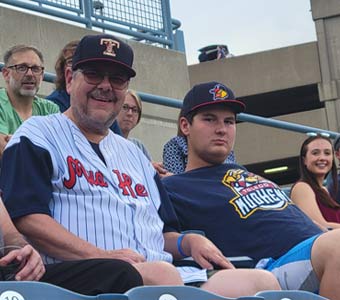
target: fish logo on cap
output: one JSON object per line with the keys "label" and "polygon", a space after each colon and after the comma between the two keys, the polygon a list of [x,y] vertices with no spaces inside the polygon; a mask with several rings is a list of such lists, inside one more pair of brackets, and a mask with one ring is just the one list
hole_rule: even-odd
{"label": "fish logo on cap", "polygon": [[106,46],[106,50],[102,53],[105,55],[107,55],[115,57],[116,55],[116,50],[120,47],[120,43],[118,41],[111,39],[106,38],[102,38],[100,41],[100,45],[104,45]]}
{"label": "fish logo on cap", "polygon": [[220,84],[218,84],[214,86],[214,88],[209,90],[209,93],[213,95],[213,100],[223,100],[229,97],[229,95],[224,86]]}

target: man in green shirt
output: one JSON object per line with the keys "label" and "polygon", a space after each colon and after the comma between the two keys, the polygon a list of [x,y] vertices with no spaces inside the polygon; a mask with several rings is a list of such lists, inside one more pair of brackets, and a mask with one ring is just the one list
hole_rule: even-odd
{"label": "man in green shirt", "polygon": [[20,45],[16,45],[8,50],[4,56],[4,65],[2,72],[6,84],[6,88],[0,90],[0,158],[5,147],[11,136],[22,123],[24,121],[33,115],[46,115],[59,112],[59,109],[57,105],[49,101],[36,96],[42,82],[44,69],[44,60],[41,52],[32,46]]}

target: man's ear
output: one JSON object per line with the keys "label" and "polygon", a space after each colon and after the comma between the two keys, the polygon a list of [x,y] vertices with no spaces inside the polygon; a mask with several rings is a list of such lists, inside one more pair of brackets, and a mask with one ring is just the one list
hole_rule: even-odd
{"label": "man's ear", "polygon": [[338,160],[340,161],[340,149],[339,149],[335,151],[335,155]]}
{"label": "man's ear", "polygon": [[65,81],[67,93],[70,94],[71,92],[71,88],[72,82],[73,70],[72,72],[71,68],[66,68],[65,71]]}
{"label": "man's ear", "polygon": [[188,136],[190,131],[190,125],[191,125],[188,120],[184,117],[181,117],[179,120],[179,126],[182,133],[186,136]]}
{"label": "man's ear", "polygon": [[6,83],[10,82],[9,81],[9,76],[10,70],[8,68],[4,67],[2,69],[2,74]]}

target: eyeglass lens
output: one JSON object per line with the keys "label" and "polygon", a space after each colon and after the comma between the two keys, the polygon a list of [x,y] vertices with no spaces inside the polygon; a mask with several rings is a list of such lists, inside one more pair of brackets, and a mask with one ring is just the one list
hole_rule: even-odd
{"label": "eyeglass lens", "polygon": [[33,74],[37,74],[38,75],[42,73],[44,69],[44,67],[38,66],[37,65],[29,66],[25,64],[20,64],[16,65],[8,66],[8,68],[12,68],[16,70],[15,71],[22,74],[26,74],[30,68]]}

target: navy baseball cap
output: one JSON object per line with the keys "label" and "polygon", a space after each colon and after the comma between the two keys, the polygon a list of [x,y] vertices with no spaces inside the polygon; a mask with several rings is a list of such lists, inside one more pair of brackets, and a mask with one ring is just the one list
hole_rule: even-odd
{"label": "navy baseball cap", "polygon": [[132,68],[134,55],[131,47],[127,44],[121,40],[111,35],[105,34],[99,35],[88,35],[83,37],[80,41],[76,49],[72,59],[72,69],[75,70],[79,68],[83,65],[88,63],[95,62],[112,63],[117,64],[124,68],[129,76],[129,77],[133,77],[137,74]]}
{"label": "navy baseball cap", "polygon": [[237,99],[236,101],[233,91],[224,85],[220,83],[214,81],[212,82],[202,83],[194,86],[186,95],[183,101],[183,107],[182,105],[181,115],[184,116],[193,111],[199,108],[214,104],[223,103],[228,107],[236,114],[245,111],[245,104]]}

